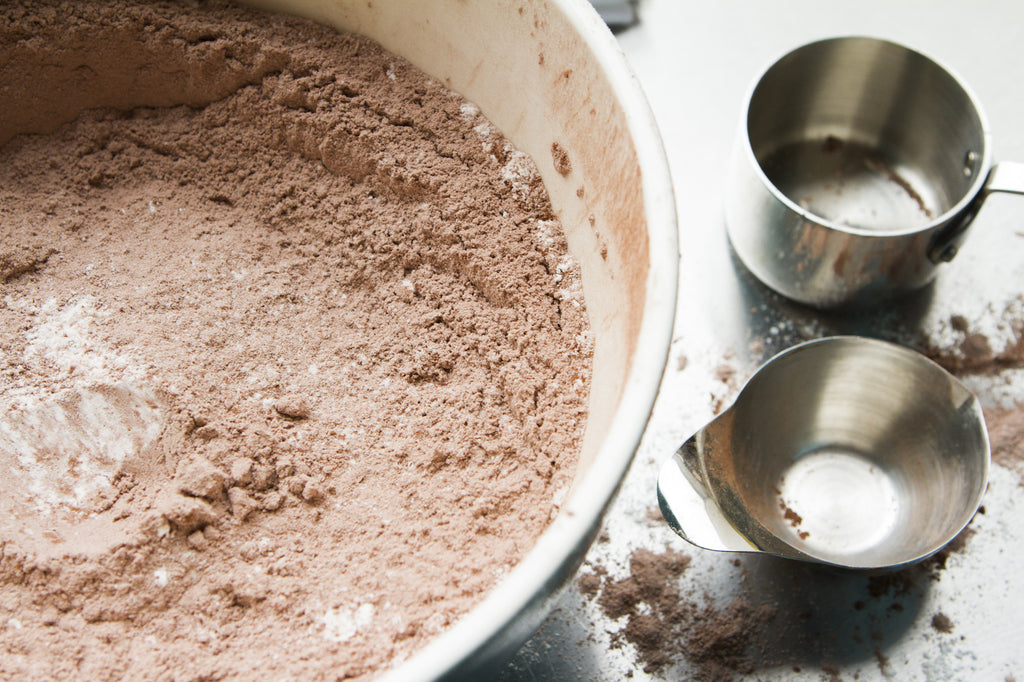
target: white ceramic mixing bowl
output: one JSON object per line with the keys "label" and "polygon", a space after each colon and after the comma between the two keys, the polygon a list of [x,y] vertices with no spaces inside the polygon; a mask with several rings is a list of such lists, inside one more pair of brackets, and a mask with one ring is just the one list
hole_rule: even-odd
{"label": "white ceramic mixing bowl", "polygon": [[[572,579],[594,537],[640,441],[658,390],[671,338],[675,303],[677,254],[676,216],[667,164],[651,112],[611,33],[586,0],[250,0],[256,6],[293,13],[372,38],[473,102],[519,148],[535,160],[566,233],[570,249],[580,263],[595,345],[589,419],[577,475],[558,515],[523,561],[465,618],[387,675],[387,680],[488,679],[539,625],[562,587]],[[58,119],[69,114],[59,102],[51,113]]]}

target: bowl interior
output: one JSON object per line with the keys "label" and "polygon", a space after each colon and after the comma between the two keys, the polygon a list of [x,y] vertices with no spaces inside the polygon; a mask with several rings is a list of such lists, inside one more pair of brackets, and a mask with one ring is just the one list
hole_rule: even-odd
{"label": "bowl interior", "polygon": [[[339,2],[328,0],[254,0],[251,4],[301,15],[370,37],[473,102],[520,149],[534,158],[568,239],[570,250],[582,265],[585,294],[595,340],[594,373],[588,432],[583,450],[583,466],[595,457],[614,415],[633,362],[645,308],[650,257],[640,162],[624,109],[614,93],[601,64],[566,12],[578,4],[536,2],[513,6],[478,3],[376,1],[372,3]],[[589,30],[605,30],[596,14],[591,12]],[[555,156],[568,159],[568,167],[556,163]],[[594,131],[602,131],[597,143]]]}

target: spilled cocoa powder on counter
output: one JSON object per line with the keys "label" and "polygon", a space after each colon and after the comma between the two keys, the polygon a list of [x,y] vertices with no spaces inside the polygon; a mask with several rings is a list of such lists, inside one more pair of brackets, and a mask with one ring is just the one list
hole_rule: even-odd
{"label": "spilled cocoa powder on counter", "polygon": [[1018,406],[1010,409],[994,407],[985,410],[986,425],[990,436],[992,461],[1017,473],[1019,477],[1019,487],[1024,487],[1024,406]]}
{"label": "spilled cocoa powder on counter", "polygon": [[372,676],[405,658],[464,614],[526,553],[553,516],[570,483],[585,421],[591,349],[579,277],[535,167],[468,103],[370,41],[297,20],[222,3],[28,2],[0,9],[0,77],[4,108],[0,136],[0,676],[39,679],[346,679]]}
{"label": "spilled cocoa powder on counter", "polygon": [[[685,663],[685,678],[707,682],[736,679],[760,679],[778,677],[782,671],[805,672],[818,671],[832,680],[842,677],[834,661],[859,650],[861,659],[873,657],[882,676],[890,672],[891,664],[881,643],[885,620],[901,618],[904,601],[912,605],[932,581],[940,581],[950,555],[966,551],[971,528],[926,561],[898,572],[875,575],[841,574],[776,558],[766,560],[733,558],[715,570],[735,572],[735,591],[723,599],[710,598],[698,577],[691,577],[694,568],[691,556],[668,549],[658,552],[638,547],[629,555],[628,574],[614,579],[601,564],[592,564],[577,578],[577,588],[583,596],[595,602],[605,617],[622,625],[611,633],[612,647],[632,646],[637,663],[644,671],[670,679],[678,666]],[[929,617],[930,628],[944,634],[948,619]],[[834,597],[862,592],[864,598],[847,603]]]}
{"label": "spilled cocoa powder on counter", "polygon": [[683,593],[680,583],[691,562],[690,556],[668,549],[658,553],[640,547],[629,556],[629,575],[613,580],[603,567],[597,566],[577,578],[577,586],[581,593],[597,602],[605,616],[611,619],[625,618],[624,626],[613,637],[614,645],[631,644],[645,672],[657,673],[683,658],[696,665],[695,678],[700,680],[727,679],[734,673],[754,672],[755,666],[750,650],[761,631],[776,618],[774,608],[756,604],[741,595],[723,608],[699,603]]}
{"label": "spilled cocoa powder on counter", "polygon": [[[1024,319],[1021,309],[1024,304],[1024,297],[1016,297],[998,319],[1009,339],[1001,348],[994,349],[989,337],[978,331],[964,316],[952,315],[948,324],[955,334],[955,342],[949,345],[925,344],[925,353],[936,362],[957,376],[997,376],[1006,371],[1024,368]],[[991,448],[992,462],[1019,473],[1020,485],[1024,488],[1024,403],[1011,405],[985,405],[984,412]]]}

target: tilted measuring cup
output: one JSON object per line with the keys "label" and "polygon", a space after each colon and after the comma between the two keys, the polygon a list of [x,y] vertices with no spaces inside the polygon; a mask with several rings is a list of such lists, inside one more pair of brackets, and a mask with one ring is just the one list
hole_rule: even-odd
{"label": "tilted measuring cup", "polygon": [[757,552],[857,569],[893,568],[921,561],[945,545],[964,528],[978,508],[986,485],[990,456],[987,432],[979,402],[956,378],[920,354],[895,344],[859,337],[832,337],[795,346],[771,359],[745,385],[733,405],[686,441],[663,466],[658,481],[659,504],[666,520],[679,535],[696,546],[712,550]]}
{"label": "tilted measuring cup", "polygon": [[933,279],[938,265],[953,258],[986,196],[996,191],[1024,193],[1024,164],[1003,162],[994,166],[986,121],[978,101],[961,80],[932,59],[899,44],[867,37],[838,37],[811,43],[789,52],[766,70],[750,93],[728,179],[725,211],[730,242],[745,266],[764,283],[789,298],[818,307],[868,303],[921,288]]}

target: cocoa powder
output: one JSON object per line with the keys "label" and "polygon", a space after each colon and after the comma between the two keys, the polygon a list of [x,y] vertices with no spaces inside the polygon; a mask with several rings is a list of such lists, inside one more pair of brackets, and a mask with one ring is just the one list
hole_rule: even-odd
{"label": "cocoa powder", "polygon": [[608,619],[626,619],[623,628],[612,635],[615,645],[629,644],[635,648],[638,663],[647,673],[658,673],[684,658],[696,666],[691,672],[694,680],[730,679],[734,673],[750,673],[756,669],[756,644],[775,621],[775,608],[765,604],[757,605],[746,589],[727,605],[720,608],[685,595],[681,589],[682,579],[691,563],[691,556],[669,550],[658,553],[641,548],[633,551],[629,558],[629,574],[619,579],[612,579],[604,567],[595,566],[577,579],[577,587],[583,595],[595,600]]}
{"label": "cocoa powder", "polygon": [[637,548],[630,556],[629,574],[620,579],[611,579],[604,568],[599,566],[591,573],[584,573],[576,580],[581,593],[596,600],[606,617],[613,619],[626,618],[626,624],[616,636],[618,644],[629,643],[635,647],[645,671],[654,672],[662,669],[672,661],[677,649],[681,629],[693,619],[695,608],[682,600],[678,587],[678,581],[690,564],[689,556],[669,550],[659,553]]}
{"label": "cocoa powder", "polygon": [[0,8],[0,145],[0,661],[0,676],[40,679],[141,679],[362,678],[401,661],[469,610],[524,555],[554,515],[571,479],[585,420],[591,351],[579,277],[535,167],[467,102],[369,41],[302,21],[217,3],[113,2],[31,2]]}
{"label": "cocoa powder", "polygon": [[[627,575],[614,579],[603,565],[592,565],[576,580],[580,594],[595,601],[606,618],[624,621],[621,628],[611,633],[614,646],[630,645],[635,651],[637,665],[652,673],[664,672],[685,661],[687,679],[708,681],[778,674],[778,666],[788,664],[798,673],[804,666],[792,666],[795,661],[811,663],[832,678],[840,672],[828,659],[834,641],[822,646],[823,634],[851,636],[848,646],[859,650],[866,643],[856,630],[835,630],[826,624],[836,622],[844,612],[816,606],[813,602],[838,589],[863,588],[866,598],[854,600],[844,618],[873,626],[890,613],[903,612],[903,599],[913,603],[931,582],[940,580],[950,555],[965,551],[973,531],[969,528],[928,560],[898,572],[866,576],[817,573],[815,567],[788,563],[776,558],[750,564],[736,557],[729,562],[738,570],[732,596],[724,600],[711,599],[696,579],[688,578],[692,558],[669,549],[658,554],[642,547],[631,551]],[[890,665],[882,648],[867,649],[875,656],[880,673],[885,674]],[[932,628],[952,626],[944,616],[931,620]],[[837,588],[836,577],[844,587]],[[715,570],[726,570],[724,563]]]}
{"label": "cocoa powder", "polygon": [[958,375],[994,375],[1006,370],[1018,368],[1024,365],[1024,318],[1021,313],[1024,297],[1018,296],[1007,303],[1001,314],[993,315],[983,326],[990,328],[996,323],[999,337],[1004,337],[1002,346],[994,349],[992,340],[976,327],[983,324],[977,320],[973,323],[961,315],[952,315],[944,325],[949,328],[936,339],[921,337],[918,343],[926,355],[951,372]]}
{"label": "cocoa powder", "polygon": [[953,623],[944,613],[938,612],[932,617],[931,622],[932,627],[937,631],[946,634],[953,632]]}
{"label": "cocoa powder", "polygon": [[985,416],[991,447],[992,461],[1000,465],[1017,472],[1019,476],[1019,486],[1024,487],[1024,406],[1016,406],[1011,408],[1001,408],[993,407],[985,410]]}

